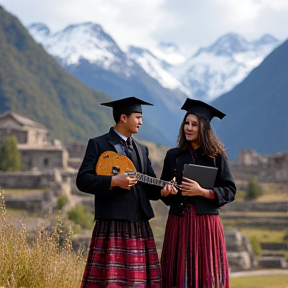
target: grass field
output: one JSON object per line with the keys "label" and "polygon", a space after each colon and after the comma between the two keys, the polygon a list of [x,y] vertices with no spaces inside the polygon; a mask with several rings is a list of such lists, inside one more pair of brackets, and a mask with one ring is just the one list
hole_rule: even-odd
{"label": "grass field", "polygon": [[251,229],[244,228],[239,230],[248,237],[253,236],[257,238],[258,240],[259,241],[263,243],[268,242],[279,243],[283,243],[283,239],[285,235],[285,231],[281,230],[280,231],[276,230],[272,230],[262,229],[261,228],[257,229],[256,228],[252,229]]}
{"label": "grass field", "polygon": [[230,280],[230,284],[231,288],[287,288],[288,286],[288,275],[259,275],[257,276],[246,276],[231,278]]}

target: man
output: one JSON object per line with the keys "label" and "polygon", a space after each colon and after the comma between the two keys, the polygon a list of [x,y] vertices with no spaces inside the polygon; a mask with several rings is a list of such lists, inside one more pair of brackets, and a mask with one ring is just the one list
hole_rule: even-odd
{"label": "man", "polygon": [[134,97],[129,97],[115,101],[101,104],[113,108],[113,117],[116,123],[107,134],[89,140],[85,155],[77,176],[76,183],[79,190],[94,195],[95,217],[95,225],[92,236],[81,288],[108,287],[139,287],[156,288],[160,287],[161,282],[159,261],[152,232],[149,221],[154,215],[149,199],[156,200],[160,198],[160,189],[156,186],[141,183],[134,177],[129,177],[124,172],[114,176],[106,175],[97,175],[95,168],[101,154],[106,151],[111,151],[125,155],[131,159],[137,171],[152,177],[156,177],[149,160],[147,147],[135,141],[131,136],[137,133],[142,124],[142,105],[154,105]]}

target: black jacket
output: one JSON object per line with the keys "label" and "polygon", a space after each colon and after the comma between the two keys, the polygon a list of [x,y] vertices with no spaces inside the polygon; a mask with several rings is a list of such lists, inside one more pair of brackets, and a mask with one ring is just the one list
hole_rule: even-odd
{"label": "black jacket", "polygon": [[[118,152],[116,148],[122,140],[112,127],[109,132],[109,133],[89,140],[83,161],[77,175],[76,184],[79,190],[94,195],[95,220],[100,219],[128,220],[133,221],[138,221],[139,209],[146,220],[154,217],[154,215],[149,199],[156,200],[160,198],[160,194],[159,187],[138,182],[135,186],[131,187],[131,190],[123,189],[119,187],[115,187],[111,190],[109,190],[111,182],[111,176],[96,175],[95,167],[99,157],[104,151],[111,151]],[[140,172],[152,177],[156,177],[151,165],[148,155],[148,151],[147,147],[133,140],[134,147],[137,152],[139,161],[135,167],[139,167]]]}
{"label": "black jacket", "polygon": [[216,199],[210,199],[200,196],[187,197],[182,196],[180,191],[175,195],[161,198],[168,205],[170,205],[170,209],[169,213],[180,216],[183,215],[183,209],[186,203],[190,203],[195,206],[197,214],[219,214],[218,208],[234,200],[235,199],[236,187],[233,177],[231,173],[227,159],[219,155],[214,159],[202,154],[201,148],[196,150],[198,156],[194,162],[189,150],[182,151],[177,148],[173,148],[168,151],[165,158],[161,178],[162,180],[169,181],[176,177],[177,183],[181,185],[182,179],[182,173],[184,164],[191,163],[207,166],[215,166],[219,168],[216,177],[214,191],[216,195]]}

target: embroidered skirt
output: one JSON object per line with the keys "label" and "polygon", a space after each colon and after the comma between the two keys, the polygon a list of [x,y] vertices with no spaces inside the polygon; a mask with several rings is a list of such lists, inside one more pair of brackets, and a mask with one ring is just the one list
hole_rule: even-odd
{"label": "embroidered skirt", "polygon": [[81,288],[94,288],[98,287],[115,288],[125,287],[130,288],[134,287],[141,288],[161,288],[160,265],[152,231],[148,221],[133,222],[123,221],[99,220],[95,224],[90,244],[87,261],[83,277]]}
{"label": "embroidered skirt", "polygon": [[229,272],[223,228],[220,219],[218,215],[196,215],[195,207],[189,204],[184,209],[184,217],[179,217],[171,214],[168,216],[161,259],[162,279],[162,288],[229,288]]}

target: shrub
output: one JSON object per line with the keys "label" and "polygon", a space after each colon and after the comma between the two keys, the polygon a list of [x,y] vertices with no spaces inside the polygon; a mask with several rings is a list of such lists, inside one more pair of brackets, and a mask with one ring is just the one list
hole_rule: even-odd
{"label": "shrub", "polygon": [[286,228],[286,230],[284,232],[284,238],[283,236],[284,241],[288,244],[288,228]]}
{"label": "shrub", "polygon": [[58,210],[62,210],[65,205],[69,203],[69,200],[67,196],[65,195],[60,195],[57,199],[56,207]]}
{"label": "shrub", "polygon": [[69,220],[73,221],[75,224],[79,224],[83,229],[89,229],[93,227],[93,214],[89,213],[84,210],[84,206],[80,204],[77,204],[73,207],[67,212]]}
{"label": "shrub", "polygon": [[261,255],[262,251],[261,245],[256,236],[251,236],[249,239],[249,241],[252,247],[253,251],[256,255]]}

